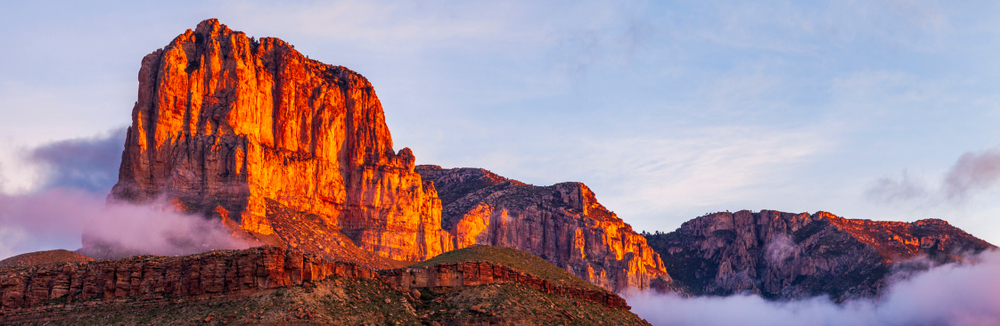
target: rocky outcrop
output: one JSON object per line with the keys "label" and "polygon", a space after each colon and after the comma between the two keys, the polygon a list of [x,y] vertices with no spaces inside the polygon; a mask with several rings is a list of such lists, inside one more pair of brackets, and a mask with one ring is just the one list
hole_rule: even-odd
{"label": "rocky outcrop", "polygon": [[[552,270],[570,277],[568,273],[534,256],[531,266],[546,265],[536,270],[511,269],[495,263],[436,264],[425,267],[384,271],[382,276],[355,264],[325,262],[318,256],[275,247],[267,247],[236,251],[219,251],[183,257],[135,257],[123,260],[52,264],[27,268],[0,268],[0,321],[1,325],[176,325],[180,324],[303,325],[360,325],[364,324],[445,325],[650,325],[630,311],[622,298],[577,279],[569,283],[552,278]],[[413,288],[406,277],[439,276],[433,288]],[[475,259],[497,259],[496,255],[465,251],[465,257]]]}
{"label": "rocky outcrop", "polygon": [[757,213],[747,211],[715,213],[693,219],[672,233],[645,234],[650,244],[663,258],[677,285],[692,295],[728,295],[745,292],[757,294],[770,299],[792,299],[827,295],[839,301],[855,297],[876,297],[894,277],[904,277],[911,271],[925,269],[934,265],[963,260],[963,256],[996,247],[940,220],[930,219],[910,223],[847,219],[825,212],[796,214],[765,210]]}
{"label": "rocky outcrop", "polygon": [[127,298],[148,300],[165,298],[194,297],[244,293],[289,286],[320,280],[333,276],[370,279],[378,277],[374,271],[351,263],[326,261],[315,255],[274,247],[260,247],[243,250],[223,250],[183,257],[139,256],[127,259],[69,263],[49,264],[26,268],[14,268],[0,269],[0,310],[31,307],[46,302],[72,302],[94,300],[108,301]]}
{"label": "rocky outcrop", "polygon": [[[453,241],[440,227],[440,204],[433,187],[414,172],[414,156],[407,147],[395,153],[380,103],[369,80],[349,69],[308,59],[278,38],[253,39],[210,18],[174,39],[169,45],[144,57],[139,74],[139,89],[122,158],[119,179],[108,199],[149,203],[162,198],[180,210],[216,218],[262,242],[299,247],[322,253],[344,245],[323,235],[346,235],[359,247],[383,257],[400,260],[422,260],[450,249]],[[272,218],[274,210],[293,212],[316,222],[315,234],[306,236],[290,231],[297,228]]]}
{"label": "rocky outcrop", "polygon": [[419,166],[415,169],[426,180],[433,181],[443,204],[443,227],[455,236],[455,248],[462,248],[474,245],[488,245],[514,248],[535,254],[587,281],[612,291],[619,291],[629,287],[646,288],[655,280],[666,284],[670,284],[670,277],[658,254],[646,245],[646,239],[632,230],[630,226],[597,202],[595,195],[583,183],[562,183],[550,186],[540,187],[505,178],[482,169],[465,168],[443,169],[437,166]]}
{"label": "rocky outcrop", "polygon": [[465,262],[461,263],[388,270],[380,273],[383,278],[395,286],[406,289],[411,288],[459,288],[469,286],[516,283],[525,285],[548,294],[554,294],[599,303],[611,308],[631,309],[623,298],[610,292],[556,285],[545,279],[509,267],[488,262]]}

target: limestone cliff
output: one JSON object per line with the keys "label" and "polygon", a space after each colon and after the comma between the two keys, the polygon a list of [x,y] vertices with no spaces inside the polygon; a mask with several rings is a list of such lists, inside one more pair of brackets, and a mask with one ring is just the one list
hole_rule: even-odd
{"label": "limestone cliff", "polygon": [[996,247],[940,220],[930,219],[910,223],[848,219],[824,212],[795,214],[764,210],[757,213],[746,211],[709,214],[686,222],[676,231],[668,233],[645,234],[651,246],[661,255],[676,283],[687,292],[696,295],[729,295],[742,292],[754,293],[770,299],[790,299],[829,295],[836,300],[878,296],[893,277],[905,277],[909,271],[925,269],[933,265],[963,260],[963,256]]}
{"label": "limestone cliff", "polygon": [[422,165],[415,169],[426,180],[433,181],[443,204],[443,227],[455,236],[455,248],[463,248],[476,244],[509,247],[533,253],[569,271],[578,277],[609,290],[618,291],[629,287],[648,288],[653,281],[669,285],[671,279],[658,254],[647,245],[645,239],[614,214],[598,203],[592,191],[581,183],[564,183],[543,187],[533,186],[499,176],[483,169],[464,168],[448,169]]}
{"label": "limestone cliff", "polygon": [[[574,182],[539,188],[489,174],[477,174],[465,182],[465,173],[484,170],[415,170],[413,154],[407,147],[395,153],[382,108],[371,84],[364,77],[344,67],[327,65],[304,57],[290,45],[276,38],[252,39],[211,19],[175,38],[169,45],[144,57],[139,74],[139,90],[122,158],[119,179],[108,200],[146,203],[164,201],[171,207],[217,220],[236,233],[269,244],[291,247],[376,268],[385,268],[392,264],[384,259],[421,261],[452,249],[481,244],[511,247],[532,252],[606,289],[619,290],[628,287],[648,287],[652,281],[671,281],[657,254],[626,223],[599,204],[586,186]],[[86,235],[84,253],[133,253]],[[440,194],[449,206],[443,207],[436,186],[446,190]]]}
{"label": "limestone cliff", "polygon": [[[384,257],[399,260],[422,260],[451,249],[450,235],[441,229],[440,204],[433,187],[414,172],[414,156],[407,147],[395,153],[380,103],[369,80],[349,69],[308,59],[278,38],[253,39],[210,18],[174,39],[169,45],[144,57],[139,74],[139,89],[122,158],[119,179],[108,199],[147,203],[164,198],[184,211],[215,217],[261,241],[329,253],[349,245],[337,240],[346,234],[358,247]],[[298,223],[304,221],[312,223],[305,235]],[[286,212],[290,218],[276,218],[276,212]]]}

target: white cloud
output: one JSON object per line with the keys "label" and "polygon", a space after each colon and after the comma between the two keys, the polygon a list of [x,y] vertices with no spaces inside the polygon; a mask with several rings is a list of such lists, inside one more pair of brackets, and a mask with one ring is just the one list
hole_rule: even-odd
{"label": "white cloud", "polygon": [[35,193],[16,195],[0,195],[0,249],[1,259],[11,255],[42,250],[59,249],[75,250],[81,246],[81,238],[83,234],[147,254],[170,255],[192,254],[215,249],[233,249],[250,247],[249,243],[233,238],[220,222],[182,214],[167,209],[170,205],[163,203],[139,206],[125,203],[105,205],[105,195],[64,188],[54,188]]}
{"label": "white cloud", "polygon": [[654,325],[660,326],[671,325],[775,325],[793,325],[914,326],[927,325],[958,326],[995,325],[1000,316],[1000,251],[983,252],[977,264],[951,264],[937,267],[892,285],[880,300],[855,299],[836,305],[824,297],[784,302],[766,301],[757,296],[737,295],[726,297],[705,297],[683,298],[673,294],[660,295],[649,292],[635,293],[626,297],[634,312]]}

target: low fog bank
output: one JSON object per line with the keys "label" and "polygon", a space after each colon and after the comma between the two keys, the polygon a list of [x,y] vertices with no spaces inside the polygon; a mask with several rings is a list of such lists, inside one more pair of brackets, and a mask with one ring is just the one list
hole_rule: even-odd
{"label": "low fog bank", "polygon": [[38,167],[43,173],[29,192],[16,194],[0,194],[0,259],[24,253],[42,250],[61,249],[76,250],[82,246],[81,239],[83,234],[106,243],[117,244],[129,251],[161,255],[179,255],[196,253],[216,249],[237,249],[246,248],[253,244],[235,238],[216,220],[208,220],[199,216],[190,216],[166,209],[169,205],[162,203],[140,206],[129,204],[105,205],[107,195],[116,181],[125,137],[125,128],[120,128],[90,137],[52,142],[25,151],[23,159],[25,163]]}
{"label": "low fog bank", "polygon": [[122,246],[130,251],[160,255],[180,255],[197,253],[215,249],[240,249],[249,247],[251,243],[234,238],[222,225],[220,221],[178,213],[167,209],[168,205],[162,203],[151,205],[113,204],[105,205],[105,196],[77,189],[56,188],[26,195],[0,195],[0,259],[18,254],[40,250],[59,249],[74,250],[81,247],[81,237],[85,232],[89,237]]}
{"label": "low fog bank", "polygon": [[880,300],[857,299],[837,305],[825,297],[787,302],[769,302],[757,296],[741,295],[726,297],[707,297],[683,298],[673,294],[662,295],[651,291],[635,292],[625,295],[634,312],[654,325],[833,325],[901,325],[913,326],[928,325],[982,326],[1000,324],[1000,250],[986,251],[972,259],[975,263],[947,264],[894,283]]}

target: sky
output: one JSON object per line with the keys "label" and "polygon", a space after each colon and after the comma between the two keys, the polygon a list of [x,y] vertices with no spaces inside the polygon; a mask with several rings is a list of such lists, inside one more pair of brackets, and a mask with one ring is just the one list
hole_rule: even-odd
{"label": "sky", "polygon": [[[369,78],[381,100],[396,149],[411,147],[419,164],[481,168],[538,186],[568,181],[584,182],[596,193],[599,201],[638,230],[671,232],[687,220],[710,212],[770,209],[791,212],[827,211],[848,218],[907,221],[938,217],[994,244],[1000,244],[1000,55],[1000,2],[893,1],[442,1],[294,2],[248,1],[94,2],[0,1],[0,27],[6,43],[0,51],[0,201],[57,189],[74,189],[102,199],[116,179],[124,135],[136,97],[141,58],[209,17],[253,37],[280,37],[314,60],[350,68]],[[0,257],[45,247],[0,245]],[[12,240],[19,231],[0,224],[0,235]],[[60,246],[79,245],[78,239],[67,239]]]}

